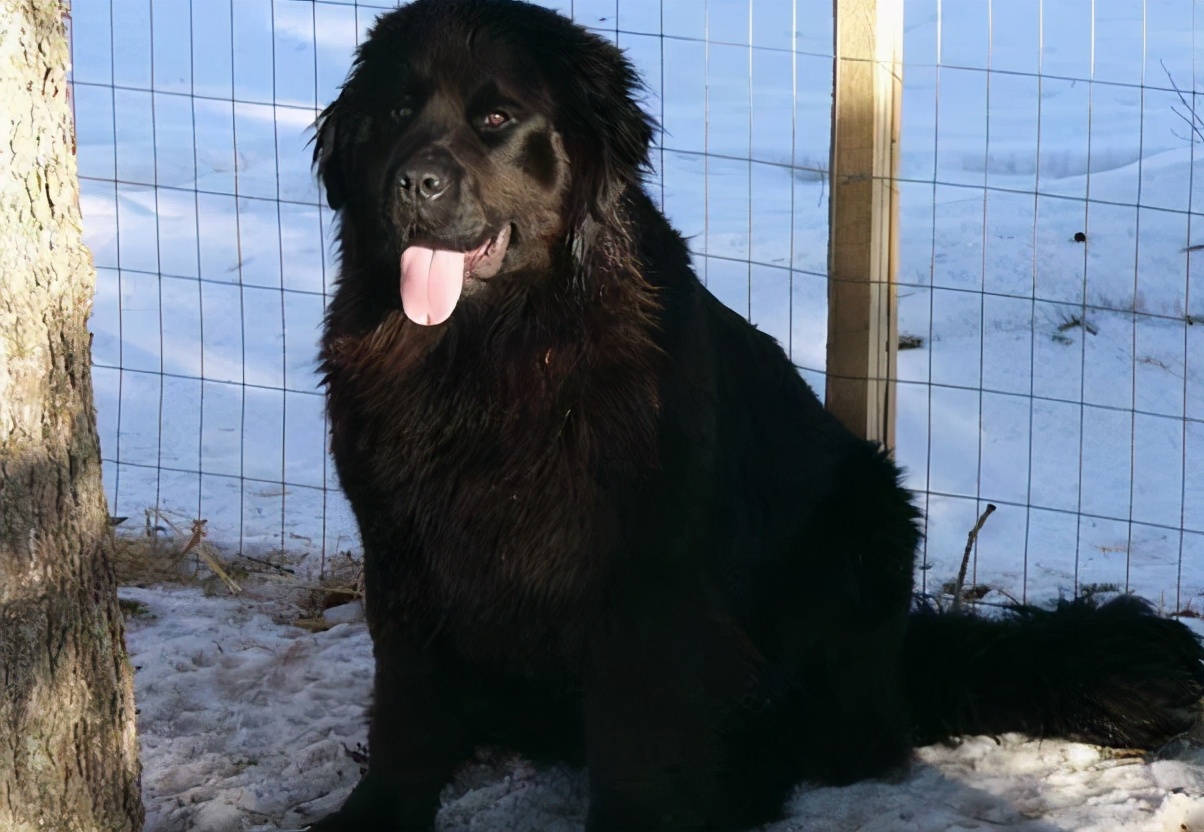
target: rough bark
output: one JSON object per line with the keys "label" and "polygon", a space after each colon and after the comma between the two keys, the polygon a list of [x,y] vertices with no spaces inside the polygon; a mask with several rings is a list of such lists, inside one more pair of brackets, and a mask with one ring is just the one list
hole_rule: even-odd
{"label": "rough bark", "polygon": [[0,0],[0,129],[8,135],[0,144],[0,751],[0,830],[111,831],[140,829],[142,821],[131,673],[125,654],[122,623],[117,603],[92,397],[88,319],[94,286],[94,267],[82,240],[72,122],[66,82],[68,55],[63,6],[53,0]]}

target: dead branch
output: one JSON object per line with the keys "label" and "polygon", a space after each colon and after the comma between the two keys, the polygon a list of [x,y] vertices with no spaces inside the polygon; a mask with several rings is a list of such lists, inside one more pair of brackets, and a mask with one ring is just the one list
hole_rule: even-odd
{"label": "dead branch", "polygon": [[[1194,104],[1195,91],[1192,92],[1193,102],[1189,102],[1183,92],[1175,82],[1171,73],[1164,62],[1160,60],[1163,69],[1168,78],[1169,83],[1179,99],[1186,112],[1181,111],[1172,105],[1171,110],[1187,124],[1196,140],[1204,142],[1204,119],[1196,111]],[[1180,136],[1178,137],[1191,141],[1188,137]]]}
{"label": "dead branch", "polygon": [[956,582],[954,588],[952,610],[961,608],[963,592],[970,556],[978,534],[988,518],[996,509],[996,505],[988,503],[986,507],[969,534]]}

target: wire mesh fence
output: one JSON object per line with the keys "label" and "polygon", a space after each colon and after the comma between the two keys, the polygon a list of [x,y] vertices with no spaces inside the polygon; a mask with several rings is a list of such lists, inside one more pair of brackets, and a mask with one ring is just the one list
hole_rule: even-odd
{"label": "wire mesh fence", "polygon": [[[309,127],[320,107],[335,97],[359,39],[386,3],[291,0],[77,0],[73,10],[74,84],[83,208],[98,271],[93,357],[110,510],[155,524],[160,512],[181,522],[206,519],[211,540],[243,552],[324,552],[355,547],[355,530],[327,462],[321,399],[314,370],[317,330],[335,268],[330,248],[331,214],[322,203],[309,168]],[[778,336],[813,377],[822,371],[825,250],[824,169],[828,152],[832,7],[821,0],[796,3],[579,2],[548,4],[621,44],[648,82],[647,105],[663,126],[647,187],[693,242],[698,268],[716,293]],[[797,34],[799,15],[809,17],[806,36]]]}
{"label": "wire mesh fence", "polygon": [[1204,479],[1197,472],[1204,459],[1201,315],[1201,261],[1194,251],[1201,207],[1195,114],[1200,68],[1198,3],[1170,0],[944,3],[939,0],[908,0],[903,140],[900,290],[900,329],[916,349],[900,353],[899,455],[910,467],[927,512],[926,564],[937,579],[952,574],[970,525],[988,500],[1001,506],[977,539],[977,580],[1024,596],[1097,584],[1137,590],[1177,609],[1201,594],[1204,557]]}
{"label": "wire mesh fence", "polygon": [[[1196,0],[907,0],[900,196],[898,455],[927,515],[920,582],[933,592],[956,573],[968,531],[988,501],[999,506],[978,537],[970,575],[976,584],[1035,599],[1097,583],[1135,589],[1179,610],[1204,591],[1204,477],[1192,472],[1204,462],[1204,312],[1194,234],[1198,234],[1196,87],[1200,87]],[[335,268],[329,243],[332,220],[309,173],[308,129],[318,108],[335,96],[358,40],[386,3],[314,0],[76,0],[73,8],[74,88],[85,230],[98,266],[94,359],[106,482],[112,513],[142,519],[148,509],[208,522],[210,539],[242,552],[324,553],[356,548],[355,529],[327,462],[321,398],[313,368],[317,330]],[[833,8],[831,0],[566,0],[546,2],[625,48],[648,84],[647,107],[662,125],[647,188],[690,241],[700,275],[719,298],[777,338],[822,396],[827,334],[827,169],[831,137]]]}

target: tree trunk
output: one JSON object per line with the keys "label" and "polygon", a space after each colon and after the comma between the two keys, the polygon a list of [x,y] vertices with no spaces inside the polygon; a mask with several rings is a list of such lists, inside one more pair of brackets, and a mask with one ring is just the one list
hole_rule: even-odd
{"label": "tree trunk", "polygon": [[54,832],[138,830],[143,818],[130,667],[125,654],[121,616],[117,603],[93,404],[87,323],[94,286],[94,269],[82,240],[72,121],[66,82],[68,55],[63,6],[53,0],[0,0],[0,129],[8,134],[0,145],[0,684],[0,830]]}

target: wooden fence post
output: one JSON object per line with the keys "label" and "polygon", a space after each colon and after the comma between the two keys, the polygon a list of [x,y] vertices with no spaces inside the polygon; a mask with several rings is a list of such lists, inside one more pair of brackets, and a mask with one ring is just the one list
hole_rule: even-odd
{"label": "wooden fence post", "polygon": [[834,0],[835,33],[834,94],[832,127],[829,262],[829,316],[826,405],[854,433],[893,448],[895,435],[895,383],[898,336],[895,274],[898,257],[898,195],[896,185],[902,88],[902,0]]}

